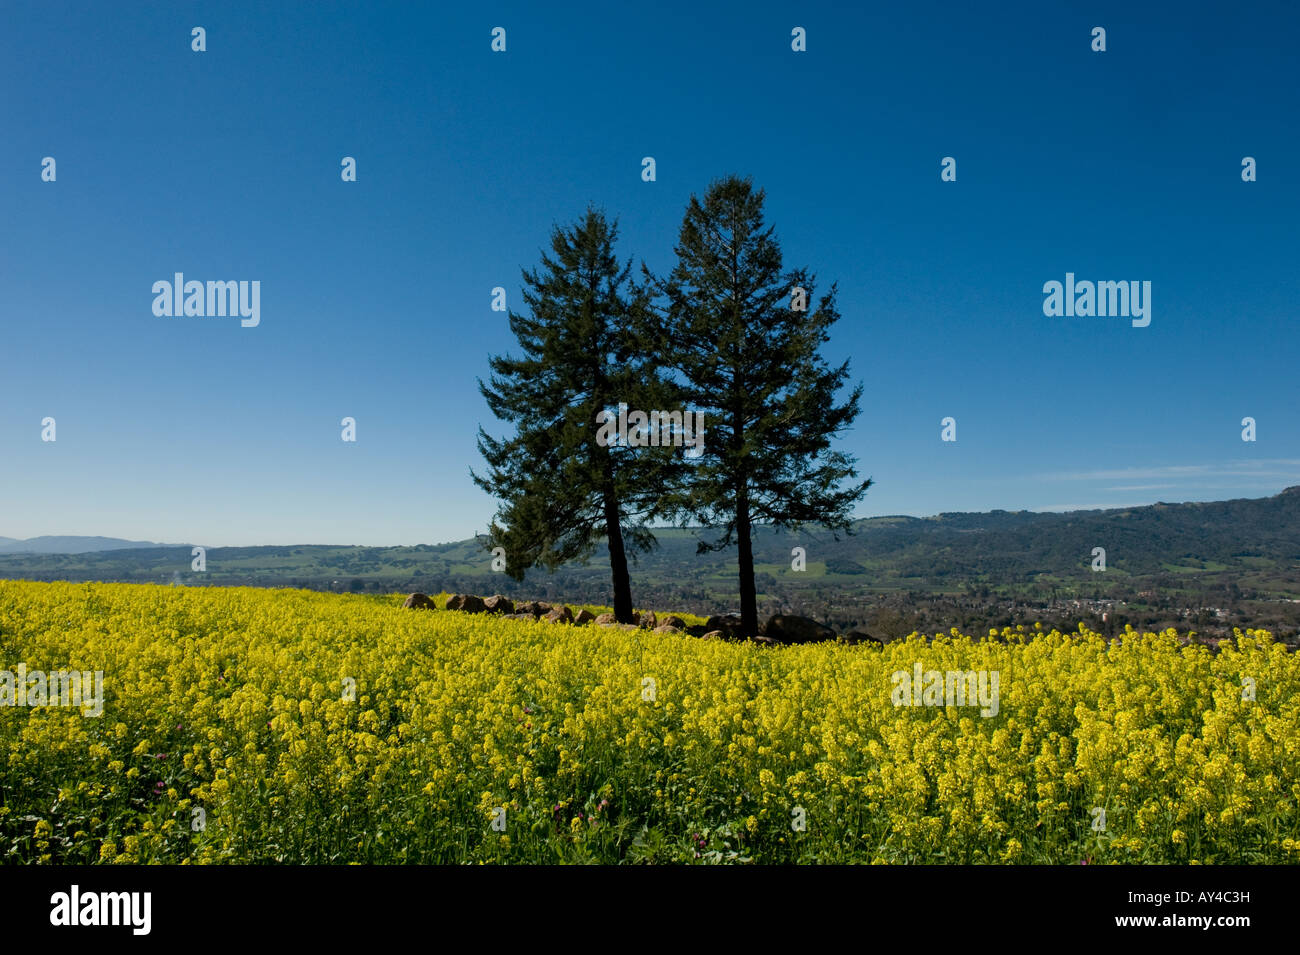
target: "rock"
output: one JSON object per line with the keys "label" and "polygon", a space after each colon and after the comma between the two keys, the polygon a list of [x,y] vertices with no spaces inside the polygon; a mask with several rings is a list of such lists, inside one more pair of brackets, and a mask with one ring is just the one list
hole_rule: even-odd
{"label": "rock", "polygon": [[437,610],[436,602],[426,594],[417,592],[409,595],[404,602],[402,607],[412,609],[422,609]]}
{"label": "rock", "polygon": [[883,646],[888,641],[882,638],[874,636],[863,631],[855,630],[845,635],[844,639],[849,643],[860,644],[871,644]]}
{"label": "rock", "polygon": [[686,624],[683,618],[674,615],[670,615],[665,617],[661,624],[673,627],[679,630],[686,630]]}
{"label": "rock", "polygon": [[641,629],[635,624],[620,624],[611,613],[602,613],[602,615],[596,618],[594,626],[602,626],[607,629],[624,630],[634,630]]}
{"label": "rock", "polygon": [[735,637],[743,635],[743,625],[742,618],[737,615],[713,615],[708,618],[705,625],[706,631],[722,631],[727,637]]}
{"label": "rock", "polygon": [[515,609],[516,613],[529,613],[536,617],[545,614],[551,610],[551,605],[537,601],[531,601],[518,605]]}
{"label": "rock", "polygon": [[537,618],[528,613],[515,613],[502,615],[502,619],[516,620],[523,622],[536,622]]}
{"label": "rock", "polygon": [[778,615],[771,616],[763,628],[762,635],[773,641],[784,644],[800,644],[835,639],[836,635],[832,629],[810,618],[792,615]]}
{"label": "rock", "polygon": [[550,610],[546,615],[547,622],[555,624],[560,623],[573,623],[574,617],[569,607],[565,606]]}
{"label": "rock", "polygon": [[515,613],[515,609],[512,601],[508,598],[500,594],[496,594],[485,599],[484,603],[486,611],[490,613],[496,613],[510,615]]}
{"label": "rock", "polygon": [[654,611],[647,611],[638,618],[637,622],[640,628],[654,630],[658,625],[657,619]]}
{"label": "rock", "polygon": [[753,642],[770,646],[774,646],[778,645],[778,641],[770,637],[764,636],[758,636],[753,638]]}
{"label": "rock", "polygon": [[469,613],[481,613],[487,611],[483,598],[474,595],[454,594],[447,599],[447,610],[459,610]]}
{"label": "rock", "polygon": [[709,640],[718,640],[725,639],[726,636],[724,632],[720,630],[713,630],[703,634],[700,639]]}
{"label": "rock", "polygon": [[666,624],[662,624],[654,628],[654,632],[660,634],[677,634],[682,632],[681,628],[679,628]]}
{"label": "rock", "polygon": [[583,625],[597,620],[596,616],[586,609],[581,609],[574,617],[574,624]]}

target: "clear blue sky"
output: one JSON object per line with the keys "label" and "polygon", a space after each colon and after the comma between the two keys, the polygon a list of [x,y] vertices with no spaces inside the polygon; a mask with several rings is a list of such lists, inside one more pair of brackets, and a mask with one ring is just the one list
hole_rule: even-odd
{"label": "clear blue sky", "polygon": [[[571,222],[592,201],[620,219],[624,255],[666,270],[686,201],[720,174],[750,174],[763,189],[788,262],[839,282],[842,320],[827,353],[865,383],[864,412],[842,443],[875,481],[860,515],[1022,508],[1041,510],[1264,496],[1300,482],[1297,321],[1300,263],[1300,14],[1293,3],[1011,3],[545,5],[394,3],[8,3],[0,36],[0,342],[0,535],[89,534],[204,544],[441,542],[484,531],[496,504],[469,480],[479,422],[500,434],[475,385],[491,354],[512,348],[505,316],[490,309],[490,289],[501,284],[517,305],[520,268],[533,266],[553,224]],[[1082,279],[1152,281],[1152,320],[1044,317],[1042,285],[1070,271]],[[191,279],[261,281],[261,320],[154,317],[152,283],[180,271]],[[957,158],[957,183],[940,182],[941,157]],[[341,157],[357,158],[358,182],[340,181]],[[357,418],[358,443],[340,441],[342,417]],[[1257,158],[1258,182],[1241,182],[1241,157]],[[940,442],[940,419],[957,418],[958,441]],[[40,181],[42,157],[56,157],[57,183]],[[792,27],[806,27],[808,52],[791,52]],[[39,440],[44,416],[57,418],[57,443]],[[494,26],[507,28],[507,53],[490,52]],[[1107,28],[1107,52],[1091,52],[1091,28]],[[207,52],[191,52],[191,27],[207,29]],[[1258,442],[1242,442],[1240,420],[1257,418]],[[641,181],[641,157],[656,157],[657,182]]]}

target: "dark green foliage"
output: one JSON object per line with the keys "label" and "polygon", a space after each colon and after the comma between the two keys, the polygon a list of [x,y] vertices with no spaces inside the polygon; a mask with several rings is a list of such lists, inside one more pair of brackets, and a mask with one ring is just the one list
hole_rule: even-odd
{"label": "dark green foliage", "polygon": [[[714,525],[721,532],[715,540],[700,543],[701,552],[738,546],[742,619],[748,633],[758,631],[751,526],[761,524],[782,528],[813,524],[841,530],[849,526],[853,505],[863,496],[871,480],[841,486],[857,476],[852,457],[831,449],[831,439],[849,426],[859,412],[860,384],[840,404],[835,399],[848,376],[848,362],[830,368],[819,354],[837,317],[835,286],[816,301],[813,276],[804,269],[784,270],[779,242],[763,217],[764,194],[747,179],[730,177],[712,183],[702,200],[691,197],[676,245],[677,264],[665,280],[645,274],[661,299],[661,313],[644,334],[655,339],[664,364],[675,371],[688,407],[705,412],[708,428],[703,457],[666,499],[666,505],[678,518]],[[806,310],[792,309],[794,289],[806,292]]]}
{"label": "dark green foliage", "polygon": [[620,620],[630,621],[633,613],[626,555],[651,549],[655,539],[645,523],[655,516],[658,489],[674,466],[668,449],[601,447],[597,442],[597,413],[623,401],[634,407],[652,407],[661,397],[653,365],[638,349],[631,330],[640,324],[646,296],[629,283],[630,264],[620,265],[614,250],[618,226],[592,208],[576,226],[553,229],[550,253],[542,256],[541,268],[523,272],[526,313],[509,312],[509,323],[523,357],[497,356],[490,359],[491,383],[478,385],[495,417],[515,425],[514,437],[495,439],[479,428],[479,447],[488,465],[487,475],[471,474],[477,484],[503,502],[484,546],[505,549],[506,572],[518,581],[529,567],[555,568],[568,561],[588,559],[599,541],[608,542],[615,612]]}
{"label": "dark green foliage", "polygon": [[844,575],[861,575],[866,573],[866,568],[862,565],[852,560],[840,557],[832,557],[827,560],[826,563],[828,573]]}

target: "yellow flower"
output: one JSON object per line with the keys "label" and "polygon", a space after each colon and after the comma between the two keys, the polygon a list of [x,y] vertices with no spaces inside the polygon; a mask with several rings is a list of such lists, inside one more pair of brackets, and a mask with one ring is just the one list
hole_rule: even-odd
{"label": "yellow flower", "polygon": [[[623,826],[647,857],[673,861],[678,829],[703,839],[729,819],[735,846],[758,862],[802,860],[909,864],[956,858],[990,864],[1059,859],[1180,865],[1195,831],[1199,863],[1297,862],[1296,807],[1300,799],[1300,662],[1263,630],[1241,632],[1215,652],[1129,626],[1118,638],[1020,625],[968,636],[957,629],[873,648],[826,644],[771,648],[583,626],[562,627],[445,611],[413,614],[397,598],[298,591],[0,581],[0,629],[19,657],[113,672],[112,725],[50,710],[0,722],[1,822],[50,814],[49,792],[59,792],[60,818],[95,817],[52,861],[203,864],[264,861],[267,845],[287,846],[292,862],[621,861],[629,843],[603,834]],[[985,718],[976,706],[894,705],[892,677],[922,671],[1000,673],[1000,712]],[[512,837],[464,837],[467,816],[480,808],[486,820],[499,805],[508,808]],[[1254,703],[1240,700],[1245,675],[1262,690]],[[190,828],[190,803],[206,813],[206,828]],[[1107,830],[1092,831],[1093,807],[1107,810]],[[646,675],[655,677],[656,701],[641,698]],[[366,692],[340,700],[345,677]],[[51,854],[33,843],[24,862]],[[809,824],[792,828],[796,806]],[[54,844],[50,822],[38,837]]]}

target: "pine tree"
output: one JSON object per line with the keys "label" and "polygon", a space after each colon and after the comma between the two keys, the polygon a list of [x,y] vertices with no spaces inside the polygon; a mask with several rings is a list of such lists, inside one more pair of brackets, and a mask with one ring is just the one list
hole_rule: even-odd
{"label": "pine tree", "polygon": [[818,353],[837,317],[835,285],[814,306],[814,276],[804,269],[783,271],[781,247],[763,215],[764,194],[748,180],[732,176],[713,182],[701,201],[692,195],[679,234],[676,265],[666,280],[657,278],[645,267],[646,287],[660,293],[660,315],[643,333],[657,332],[663,363],[676,372],[690,406],[705,412],[707,432],[703,456],[665,498],[664,507],[677,516],[720,528],[720,537],[698,544],[700,554],[737,545],[742,624],[747,635],[759,631],[751,529],[757,523],[793,529],[808,523],[848,531],[852,508],[872,483],[870,479],[841,488],[841,483],[857,477],[854,458],[831,449],[831,440],[857,417],[862,388],[859,383],[841,405],[834,401],[848,374],[848,362],[830,368]]}
{"label": "pine tree", "polygon": [[655,546],[650,526],[661,487],[675,472],[670,449],[601,446],[597,413],[626,402],[632,407],[654,407],[669,391],[632,335],[644,322],[645,292],[629,281],[631,263],[621,265],[616,257],[617,223],[608,221],[602,212],[590,208],[578,224],[552,230],[550,254],[542,253],[541,268],[523,271],[525,314],[509,312],[509,324],[524,357],[492,356],[490,385],[479,380],[479,388],[496,418],[515,424],[515,436],[496,440],[479,428],[479,449],[489,467],[487,475],[471,474],[477,484],[503,502],[485,545],[505,548],[507,574],[519,581],[530,566],[554,569],[567,561],[589,559],[601,537],[608,545],[615,617],[626,624],[634,618],[627,558]]}

